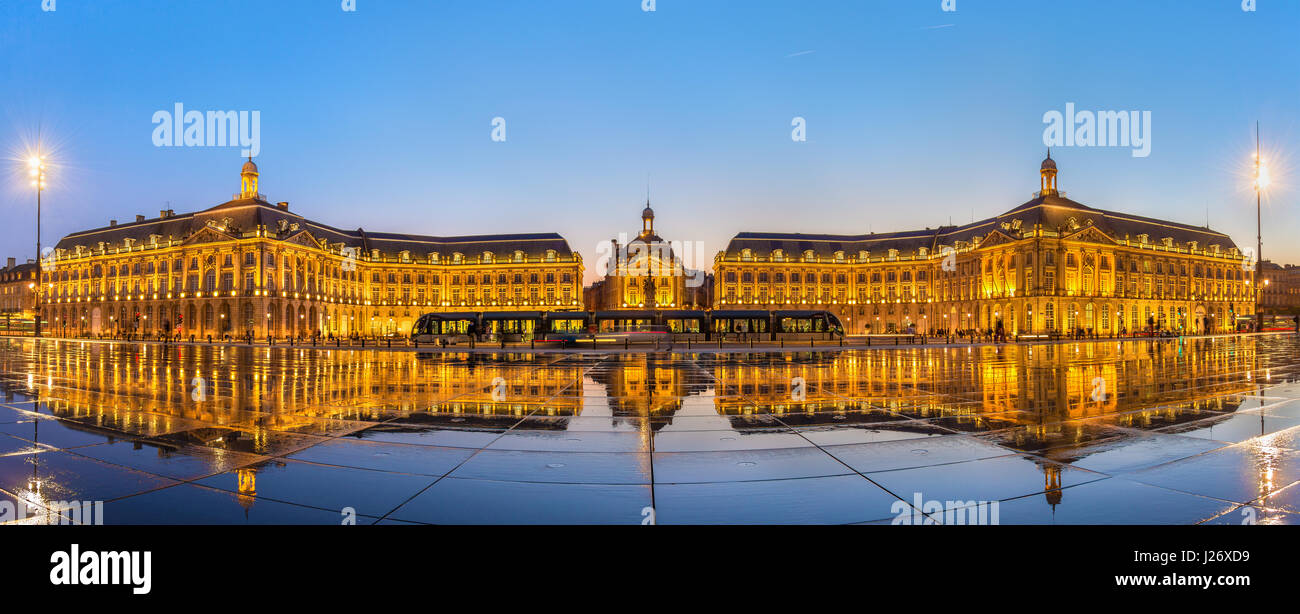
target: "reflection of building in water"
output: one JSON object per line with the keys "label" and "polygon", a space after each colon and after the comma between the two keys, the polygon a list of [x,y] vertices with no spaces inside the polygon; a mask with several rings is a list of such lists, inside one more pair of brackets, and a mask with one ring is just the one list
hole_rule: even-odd
{"label": "reflection of building in water", "polygon": [[1045,484],[1044,491],[1047,502],[1054,507],[1061,502],[1063,497],[1061,485],[1061,474],[1062,470],[1061,466],[1048,464],[1043,466],[1045,477]]}
{"label": "reflection of building in water", "polygon": [[256,496],[256,468],[249,467],[236,470],[237,475],[238,493],[237,499],[239,504],[247,511],[252,505]]}
{"label": "reflection of building in water", "polygon": [[[178,347],[84,342],[41,343],[10,341],[0,360],[0,393],[10,401],[30,399],[40,387],[46,407],[69,426],[154,447],[160,455],[187,454],[201,448],[276,456],[298,449],[305,435],[342,435],[370,426],[377,430],[423,432],[431,428],[569,430],[579,428],[639,429],[648,452],[656,432],[685,411],[715,412],[740,433],[755,427],[891,423],[890,428],[933,434],[938,426],[959,432],[986,433],[989,443],[1032,454],[1043,468],[1045,495],[1052,504],[1062,501],[1060,467],[1100,451],[1115,438],[1113,426],[1145,430],[1228,417],[1253,389],[1250,372],[1269,380],[1267,359],[1257,356],[1256,349],[1274,341],[1246,338],[1181,342],[1089,343],[968,349],[930,348],[832,353],[724,354],[689,359],[664,353],[613,354],[593,362],[585,357],[529,354],[444,354],[279,348]],[[238,471],[238,498],[244,505],[256,499],[256,467]],[[1261,494],[1270,492],[1270,448],[1259,444]],[[1269,350],[1264,357],[1286,356]]]}
{"label": "reflection of building in water", "polygon": [[[738,391],[739,397],[717,396],[714,401],[719,415],[738,416],[771,414],[790,426],[891,422],[891,428],[922,431],[927,423],[962,432],[998,432],[994,440],[1009,448],[1038,455],[1046,480],[1045,497],[1053,504],[1061,502],[1060,467],[1101,449],[1097,445],[1116,438],[1113,432],[1097,428],[1104,425],[1143,429],[1160,428],[1218,415],[1226,418],[1242,401],[1236,394],[1250,393],[1254,387],[1240,373],[1257,368],[1254,343],[1230,343],[1220,340],[1131,344],[1088,343],[997,348],[908,350],[830,354],[787,354],[777,363],[720,359],[713,369],[721,387]],[[899,417],[927,419],[928,423],[905,422]]]}
{"label": "reflection of building in water", "polygon": [[444,416],[463,416],[461,422],[512,423],[525,415],[576,415],[581,413],[581,366],[573,363],[553,365],[539,355],[461,355],[446,359],[404,352],[309,351],[284,348],[206,348],[67,342],[37,347],[38,366],[6,364],[0,367],[47,376],[58,391],[47,403],[51,412],[87,429],[111,435],[153,438],[179,446],[198,445],[262,454],[274,448],[284,433],[334,434],[358,428],[357,420],[376,422],[388,420],[435,421]]}
{"label": "reflection of building in water", "polygon": [[680,408],[684,397],[712,394],[715,387],[711,377],[693,361],[676,361],[666,355],[648,354],[625,354],[611,357],[606,364],[613,363],[610,367],[594,372],[590,376],[593,381],[604,386],[609,406],[614,416],[622,416],[671,418]]}

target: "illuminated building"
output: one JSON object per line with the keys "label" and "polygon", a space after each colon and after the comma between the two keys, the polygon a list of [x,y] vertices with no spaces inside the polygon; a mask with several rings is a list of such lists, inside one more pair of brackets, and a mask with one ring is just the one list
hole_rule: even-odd
{"label": "illuminated building", "polygon": [[1270,261],[1264,260],[1259,263],[1262,288],[1260,301],[1261,311],[1267,314],[1282,314],[1293,315],[1300,314],[1300,266],[1294,265],[1279,265]]}
{"label": "illuminated building", "polygon": [[272,204],[258,191],[259,170],[250,159],[241,169],[241,191],[229,201],[199,212],[179,215],[164,209],[155,220],[138,215],[135,222],[73,233],[59,241],[52,259],[53,271],[45,275],[43,311],[57,333],[170,332],[200,336],[295,336],[407,333],[416,317],[428,311],[562,310],[580,307],[583,261],[560,235],[551,233],[452,237],[438,237],[337,229],[291,213],[287,202]]}
{"label": "illuminated building", "polygon": [[687,270],[680,254],[675,253],[673,244],[660,238],[654,230],[654,212],[648,201],[642,213],[642,229],[636,237],[625,244],[611,239],[605,276],[584,291],[584,301],[589,310],[706,309],[710,304],[708,293],[712,281],[705,271]]}
{"label": "illuminated building", "polygon": [[31,261],[19,265],[14,258],[9,258],[5,267],[0,269],[0,317],[7,321],[13,319],[32,319],[35,308],[36,263]]}
{"label": "illuminated building", "polygon": [[1001,215],[962,226],[866,235],[825,235],[741,232],[715,258],[714,305],[730,309],[824,308],[837,314],[849,333],[902,331],[913,325],[918,331],[994,329],[1000,320],[1009,335],[1081,330],[1103,335],[1144,330],[1150,325],[1177,332],[1220,332],[1232,330],[1237,317],[1254,313],[1253,300],[1243,255],[1228,236],[1212,229],[1096,209],[1069,199],[1056,188],[1057,166],[1049,155],[1040,167],[1040,190],[1033,199]]}

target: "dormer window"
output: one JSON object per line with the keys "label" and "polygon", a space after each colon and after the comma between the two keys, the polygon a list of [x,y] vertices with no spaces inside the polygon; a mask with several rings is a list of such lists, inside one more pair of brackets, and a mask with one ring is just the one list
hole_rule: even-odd
{"label": "dormer window", "polygon": [[524,258],[524,254],[522,251],[516,250],[513,255],[514,262],[523,262]]}
{"label": "dormer window", "polygon": [[410,263],[410,254],[409,250],[404,250],[400,252],[400,258],[401,262],[406,263]]}
{"label": "dormer window", "polygon": [[545,256],[546,262],[554,262],[557,256],[557,252],[554,250],[547,250]]}
{"label": "dormer window", "polygon": [[1165,247],[1172,248],[1174,241],[1172,237],[1166,237],[1162,239],[1162,242]]}
{"label": "dormer window", "polygon": [[452,260],[453,264],[460,264],[463,259],[463,254],[458,252],[454,252]]}
{"label": "dormer window", "polygon": [[803,255],[804,259],[810,261],[814,259],[814,250],[805,250]]}
{"label": "dormer window", "polygon": [[782,249],[777,249],[772,251],[772,259],[776,261],[780,261],[784,260],[784,253]]}
{"label": "dormer window", "polygon": [[742,249],[741,256],[742,260],[752,260],[753,256],[752,255],[752,250],[748,248]]}
{"label": "dormer window", "polygon": [[490,264],[494,262],[494,254],[490,251],[485,251],[482,255],[482,263]]}
{"label": "dormer window", "polygon": [[1150,238],[1148,234],[1139,234],[1137,237],[1140,244],[1148,244]]}
{"label": "dormer window", "polygon": [[436,264],[440,261],[440,256],[438,252],[430,252],[428,256],[429,263]]}
{"label": "dormer window", "polygon": [[866,250],[860,250],[858,253],[858,260],[864,262],[869,259],[869,252]]}
{"label": "dormer window", "polygon": [[834,258],[836,262],[843,262],[845,258],[845,253],[842,251],[835,251],[834,254]]}

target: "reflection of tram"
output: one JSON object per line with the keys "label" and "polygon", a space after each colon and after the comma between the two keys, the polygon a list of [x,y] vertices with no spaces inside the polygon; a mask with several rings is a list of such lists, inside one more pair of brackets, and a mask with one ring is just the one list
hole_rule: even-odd
{"label": "reflection of tram", "polygon": [[[830,312],[811,310],[712,310],[646,310],[642,311],[482,312],[429,313],[418,318],[412,328],[411,338],[414,342],[451,344],[468,343],[471,339],[495,342],[561,341],[567,344],[586,339],[631,339],[716,340],[827,340],[843,337],[844,329],[838,318]],[[643,336],[632,333],[652,332]]]}

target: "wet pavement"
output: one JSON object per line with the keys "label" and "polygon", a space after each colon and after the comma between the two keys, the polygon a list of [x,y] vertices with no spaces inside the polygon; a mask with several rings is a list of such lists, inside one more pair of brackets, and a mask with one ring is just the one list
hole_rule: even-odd
{"label": "wet pavement", "polygon": [[[33,510],[60,508],[68,501],[103,501],[104,524],[311,524],[510,523],[828,523],[965,522],[991,510],[1000,524],[1089,524],[1300,523],[1300,341],[1293,334],[1172,340],[971,347],[922,347],[812,352],[475,354],[152,345],[0,338],[0,501],[20,501]],[[57,522],[49,510],[18,522]]]}

